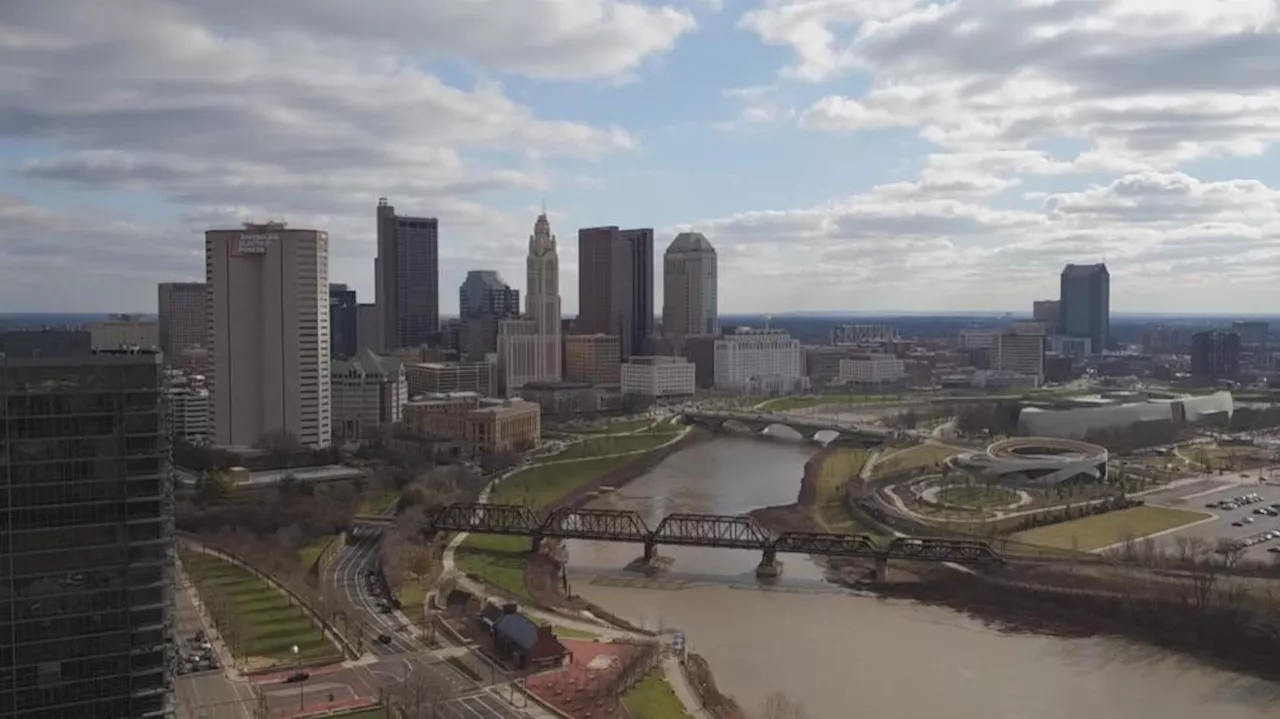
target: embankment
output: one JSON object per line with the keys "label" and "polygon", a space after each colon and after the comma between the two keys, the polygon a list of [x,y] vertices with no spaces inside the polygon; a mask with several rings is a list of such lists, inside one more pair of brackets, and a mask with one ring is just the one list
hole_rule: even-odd
{"label": "embankment", "polygon": [[814,532],[823,531],[813,517],[814,508],[819,498],[819,486],[823,465],[833,453],[833,449],[823,448],[811,457],[805,464],[796,501],[790,504],[760,508],[749,513],[751,517],[763,527],[773,532],[801,531]]}

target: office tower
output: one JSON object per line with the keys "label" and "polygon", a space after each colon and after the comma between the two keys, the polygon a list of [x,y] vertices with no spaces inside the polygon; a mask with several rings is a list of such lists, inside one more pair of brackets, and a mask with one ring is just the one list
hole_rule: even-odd
{"label": "office tower", "polygon": [[499,392],[505,396],[509,397],[526,384],[538,380],[537,372],[538,352],[540,345],[537,323],[528,318],[499,319],[497,341],[497,361]]}
{"label": "office tower", "polygon": [[537,325],[538,342],[534,373],[538,382],[559,382],[562,376],[561,305],[559,290],[559,268],[556,238],[551,232],[547,216],[544,212],[536,218],[533,234],[529,237],[527,263],[526,315]]}
{"label": "office tower", "polygon": [[305,446],[322,447],[330,445],[331,425],[328,277],[328,234],[324,231],[291,229],[281,222],[260,225],[246,224],[243,230],[213,230],[206,232],[206,272],[211,306],[209,338],[213,355],[212,389],[216,444],[248,447],[267,437],[285,433]]}
{"label": "office tower", "polygon": [[439,314],[438,220],[434,218],[399,216],[385,198],[380,198],[377,210],[376,300],[384,325],[383,340],[388,349],[419,346],[427,343],[438,330]]}
{"label": "office tower", "polygon": [[0,525],[0,685],[0,716],[36,719],[71,717],[129,718],[172,716],[172,674],[167,642],[173,625],[172,493],[168,439],[162,412],[162,360],[157,353],[134,350],[90,351],[88,332],[18,332],[0,336],[0,439],[0,496],[4,496]]}
{"label": "office tower", "polygon": [[1110,348],[1109,303],[1109,273],[1104,263],[1090,265],[1067,264],[1061,273],[1058,330],[1060,334],[1072,337],[1085,337],[1090,338],[1093,352],[1100,354]]}
{"label": "office tower", "polygon": [[1058,334],[1057,327],[1059,320],[1060,308],[1060,304],[1058,300],[1042,300],[1033,302],[1033,320],[1044,323],[1048,334]]}
{"label": "office tower", "polygon": [[673,240],[664,253],[663,292],[663,333],[680,343],[683,338],[691,336],[713,336],[719,334],[717,289],[718,276],[716,251],[702,233],[681,233]]}
{"label": "office tower", "polygon": [[358,345],[359,309],[356,291],[348,288],[347,284],[330,284],[329,289],[330,357],[334,359],[346,360],[354,357],[360,349]]}
{"label": "office tower", "polygon": [[87,328],[90,332],[92,348],[97,349],[125,349],[132,348],[148,350],[159,350],[159,324],[155,321],[143,320],[135,315],[123,315],[113,315],[107,320],[89,324]]}
{"label": "office tower", "polygon": [[1232,330],[1239,334],[1242,347],[1261,352],[1265,352],[1268,346],[1269,332],[1269,323],[1265,321],[1248,321],[1243,320],[1233,322]]}
{"label": "office tower", "polygon": [[575,332],[590,334],[600,333],[618,335],[621,340],[622,358],[643,354],[653,328],[654,317],[653,298],[653,229],[621,230],[615,226],[583,229],[579,231],[579,315],[575,325]]}
{"label": "office tower", "polygon": [[714,342],[714,379],[716,388],[743,392],[749,394],[783,394],[806,390],[809,384],[803,372],[804,354],[799,340],[792,338],[786,330],[738,328],[735,332],[726,334]]}
{"label": "office tower", "polygon": [[458,350],[467,358],[478,361],[497,349],[498,322],[503,319],[517,317],[520,313],[520,292],[510,287],[495,270],[471,270],[459,288],[459,303],[462,326],[459,330]]}
{"label": "office tower", "polygon": [[995,335],[990,351],[991,368],[999,371],[1010,372],[1036,377],[1038,383],[1043,381],[1046,337],[1041,326],[1030,327],[1014,327]]}
{"label": "office tower", "polygon": [[575,334],[564,336],[564,352],[565,362],[564,379],[570,382],[579,382],[601,387],[617,387],[620,383],[620,339],[615,335],[594,334],[588,335]]}
{"label": "office tower", "polygon": [[358,349],[370,349],[380,353],[385,350],[385,345],[382,339],[383,324],[376,304],[368,303],[360,303],[357,307],[357,339],[356,343]]}
{"label": "office tower", "polygon": [[1239,373],[1241,354],[1241,338],[1238,333],[1213,330],[1194,334],[1191,341],[1191,371],[1193,376],[1204,379],[1235,379]]}
{"label": "office tower", "polygon": [[207,347],[206,284],[197,282],[175,282],[158,284],[158,326],[159,344],[167,364],[173,364],[181,351],[193,346]]}

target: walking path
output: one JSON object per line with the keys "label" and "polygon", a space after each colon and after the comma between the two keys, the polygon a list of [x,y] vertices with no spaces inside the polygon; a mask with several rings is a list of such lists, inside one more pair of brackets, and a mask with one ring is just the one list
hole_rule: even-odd
{"label": "walking path", "polygon": [[689,683],[682,663],[673,656],[668,656],[662,660],[662,665],[666,679],[676,696],[681,702],[689,715],[698,719],[711,719],[711,715],[705,710]]}

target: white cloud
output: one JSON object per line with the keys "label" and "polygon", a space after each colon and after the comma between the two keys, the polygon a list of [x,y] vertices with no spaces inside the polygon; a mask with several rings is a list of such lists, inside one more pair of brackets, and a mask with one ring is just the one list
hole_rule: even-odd
{"label": "white cloud", "polygon": [[[13,0],[0,6],[0,136],[41,148],[37,159],[9,166],[31,199],[53,186],[122,193],[124,198],[155,197],[182,213],[184,221],[154,220],[129,243],[119,243],[120,226],[81,220],[79,232],[66,232],[63,217],[13,198],[6,212],[20,212],[28,221],[0,225],[0,242],[7,259],[0,267],[0,304],[13,308],[93,306],[86,276],[112,270],[92,259],[109,243],[136,250],[131,272],[151,271],[152,282],[201,275],[200,232],[215,223],[275,217],[330,230],[336,241],[334,275],[371,290],[372,208],[380,195],[401,200],[401,210],[440,216],[452,243],[478,262],[510,260],[510,253],[491,247],[497,237],[522,237],[529,220],[507,216],[486,204],[487,194],[510,190],[543,194],[557,183],[544,164],[547,158],[572,157],[592,160],[638,148],[627,130],[537,116],[488,78],[468,88],[448,83],[428,69],[432,58],[447,58],[541,78],[605,78],[636,71],[646,58],[666,50],[695,24],[686,11],[617,0],[480,0],[464,3],[388,0],[375,6],[337,0],[275,0],[271,2],[178,0]],[[34,296],[21,289],[36,267],[47,268],[57,255],[70,291],[62,297]],[[149,242],[186,248],[178,253],[143,251]],[[155,293],[133,286],[129,301],[141,302]]]}

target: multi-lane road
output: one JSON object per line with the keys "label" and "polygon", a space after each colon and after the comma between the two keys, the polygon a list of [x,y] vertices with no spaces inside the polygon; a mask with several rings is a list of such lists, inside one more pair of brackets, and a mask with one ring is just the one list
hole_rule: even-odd
{"label": "multi-lane road", "polygon": [[[341,548],[331,562],[326,578],[346,601],[347,605],[359,611],[362,616],[350,618],[352,625],[358,620],[364,623],[363,649],[377,656],[411,653],[423,650],[424,646],[414,636],[405,621],[392,612],[384,612],[382,608],[386,603],[386,597],[375,596],[374,587],[380,585],[377,576],[379,545],[375,536],[366,535]],[[378,640],[379,634],[388,637],[390,642],[385,643]]]}

